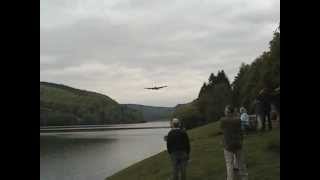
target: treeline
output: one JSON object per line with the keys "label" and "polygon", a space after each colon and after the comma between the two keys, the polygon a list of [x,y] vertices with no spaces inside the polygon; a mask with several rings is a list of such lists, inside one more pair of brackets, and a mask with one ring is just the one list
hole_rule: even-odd
{"label": "treeline", "polygon": [[147,121],[151,121],[168,120],[171,116],[174,111],[174,108],[172,107],[164,107],[150,106],[135,104],[126,104],[129,108],[137,110],[142,112],[144,120]]}
{"label": "treeline", "polygon": [[250,114],[254,112],[254,101],[260,90],[264,89],[273,90],[280,87],[280,26],[278,31],[273,33],[273,38],[269,43],[269,47],[268,51],[264,52],[250,64],[241,64],[238,72],[233,82],[231,83],[223,70],[218,71],[217,74],[211,73],[207,82],[205,82],[201,88],[197,99],[190,103],[183,105],[177,106],[173,116],[181,119],[187,128],[190,128],[204,124],[208,122],[216,121],[224,114],[224,107],[228,104],[232,104],[237,107],[243,106],[247,108]]}
{"label": "treeline", "polygon": [[40,126],[61,125],[93,125],[104,124],[127,123],[144,122],[141,111],[134,110],[124,105],[121,105],[107,96],[97,93],[77,89],[52,83],[40,82]]}
{"label": "treeline", "polygon": [[257,58],[256,58],[254,62],[249,65],[247,64],[242,64],[239,71],[232,84],[233,90],[233,103],[237,106],[244,106],[248,108],[251,113],[252,113],[254,109],[253,102],[255,98],[261,89],[266,89],[273,90],[280,87],[280,32],[275,32],[273,35],[273,39],[269,43],[269,50],[263,53]]}
{"label": "treeline", "polygon": [[197,100],[195,100],[191,102],[190,103],[177,105],[175,108],[175,110],[173,113],[172,118],[174,117],[178,118],[183,121],[183,126],[188,129],[202,125],[206,123],[206,121],[204,115],[201,113],[200,112],[197,104]]}

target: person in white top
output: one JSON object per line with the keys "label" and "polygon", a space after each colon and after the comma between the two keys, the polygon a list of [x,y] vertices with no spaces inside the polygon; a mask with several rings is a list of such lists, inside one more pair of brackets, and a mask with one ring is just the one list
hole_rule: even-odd
{"label": "person in white top", "polygon": [[240,108],[240,113],[241,127],[242,131],[246,133],[247,135],[248,133],[248,131],[250,127],[249,121],[249,117],[247,113],[247,110],[243,107]]}

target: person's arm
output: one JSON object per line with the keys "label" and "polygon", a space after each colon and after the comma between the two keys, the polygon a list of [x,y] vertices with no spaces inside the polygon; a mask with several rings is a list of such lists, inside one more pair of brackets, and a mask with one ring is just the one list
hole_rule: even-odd
{"label": "person's arm", "polygon": [[249,116],[246,112],[244,115],[244,120],[248,125],[249,121]]}
{"label": "person's arm", "polygon": [[244,136],[243,132],[241,130],[240,133],[240,138],[241,144],[243,144]]}
{"label": "person's arm", "polygon": [[187,133],[184,131],[183,134],[184,134],[184,138],[185,148],[187,154],[187,158],[189,161],[190,157],[190,152],[191,150],[190,145],[190,141]]}
{"label": "person's arm", "polygon": [[221,143],[224,147],[225,142],[224,144],[224,125],[222,117],[220,120],[220,129],[222,134]]}
{"label": "person's arm", "polygon": [[167,136],[167,150],[170,155],[172,151],[172,141],[170,133],[170,131]]}
{"label": "person's arm", "polygon": [[190,154],[191,149],[190,145],[190,141],[187,133],[185,132],[186,139],[187,153]]}

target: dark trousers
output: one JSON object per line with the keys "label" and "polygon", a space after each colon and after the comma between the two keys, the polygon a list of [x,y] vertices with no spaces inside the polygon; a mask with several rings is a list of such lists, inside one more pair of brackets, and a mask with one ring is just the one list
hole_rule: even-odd
{"label": "dark trousers", "polygon": [[180,178],[180,180],[186,180],[186,169],[188,158],[188,154],[185,152],[174,152],[170,154],[171,159],[173,167],[173,169],[172,180],[179,180],[179,176]]}
{"label": "dark trousers", "polygon": [[264,114],[263,112],[262,119],[262,129],[260,130],[264,131],[266,129],[265,125],[266,127],[266,120],[268,123],[268,129],[271,130],[272,128],[272,124],[270,114],[270,112],[265,112]]}

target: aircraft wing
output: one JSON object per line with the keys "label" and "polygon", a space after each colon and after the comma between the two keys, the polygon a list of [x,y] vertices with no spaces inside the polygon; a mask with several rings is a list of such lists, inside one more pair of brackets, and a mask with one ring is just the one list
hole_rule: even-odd
{"label": "aircraft wing", "polygon": [[169,87],[167,86],[159,86],[161,87],[157,87],[145,88],[144,89],[157,90],[165,87]]}

